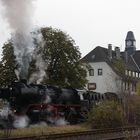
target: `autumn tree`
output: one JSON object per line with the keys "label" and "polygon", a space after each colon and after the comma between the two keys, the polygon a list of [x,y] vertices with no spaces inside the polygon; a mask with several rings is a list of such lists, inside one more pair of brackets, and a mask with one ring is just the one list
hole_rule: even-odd
{"label": "autumn tree", "polygon": [[47,28],[42,28],[41,30],[44,42],[44,47],[41,48],[41,50],[43,58],[47,63],[48,68],[47,69],[46,74],[47,72],[47,77],[46,82],[51,84],[55,84],[61,86],[70,86],[74,88],[77,88],[84,87],[84,86],[86,82],[86,72],[83,68],[81,63],[80,62],[81,54],[78,47],[76,46],[74,41],[69,35],[58,29],[54,29],[50,27],[45,27]]}

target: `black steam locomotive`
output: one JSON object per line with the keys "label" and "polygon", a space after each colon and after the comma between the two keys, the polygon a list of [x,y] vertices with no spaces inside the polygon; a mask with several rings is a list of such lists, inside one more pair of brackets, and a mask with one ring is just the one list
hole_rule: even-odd
{"label": "black steam locomotive", "polygon": [[[91,106],[97,102],[98,102],[105,99],[105,96],[101,94],[89,91],[84,90],[80,90],[69,88],[62,88],[55,86],[46,85],[32,84],[27,84],[26,80],[22,80],[19,82],[12,82],[10,86],[7,88],[1,88],[0,91],[0,98],[9,102],[10,112],[7,117],[8,122],[12,125],[14,120],[14,116],[24,116],[24,115],[28,116],[29,120],[30,120],[29,124],[33,124],[42,121],[44,121],[48,123],[55,123],[58,119],[62,118],[66,120],[67,122],[72,123],[77,123],[84,120],[84,114],[88,112]],[[3,124],[3,120],[1,117],[0,120],[0,126],[2,121]]]}

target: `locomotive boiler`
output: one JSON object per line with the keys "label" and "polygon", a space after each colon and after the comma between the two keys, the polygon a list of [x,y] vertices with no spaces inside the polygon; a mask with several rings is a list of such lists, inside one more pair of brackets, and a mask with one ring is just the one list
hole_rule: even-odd
{"label": "locomotive boiler", "polygon": [[13,82],[7,87],[9,88],[0,88],[0,98],[8,101],[10,110],[12,111],[12,115],[8,115],[8,120],[10,116],[10,118],[13,118],[9,120],[13,120],[14,116],[20,116],[24,115],[28,116],[29,120],[30,120],[30,124],[39,122],[40,121],[44,121],[48,123],[54,123],[56,119],[60,118],[64,118],[67,122],[71,123],[75,123],[79,121],[79,119],[81,116],[81,100],[77,90],[76,89],[68,88],[62,88],[55,86],[36,84],[27,84],[26,80],[22,80],[17,82]]}
{"label": "locomotive boiler", "polygon": [[25,108],[30,104],[37,103],[41,103],[45,98],[45,87],[42,85],[36,85],[30,84],[32,85],[27,84],[25,80],[23,80],[19,82],[12,82],[11,85],[8,86],[8,88],[1,88],[0,91],[0,98],[3,99],[7,100],[9,103],[12,110],[16,110],[15,111],[20,113],[20,112],[24,111]]}

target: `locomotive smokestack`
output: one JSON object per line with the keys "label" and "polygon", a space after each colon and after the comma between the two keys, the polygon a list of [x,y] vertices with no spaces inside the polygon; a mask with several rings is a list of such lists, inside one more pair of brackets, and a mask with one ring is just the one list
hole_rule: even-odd
{"label": "locomotive smokestack", "polygon": [[21,79],[20,82],[25,83],[23,84],[27,85],[27,80],[25,79]]}

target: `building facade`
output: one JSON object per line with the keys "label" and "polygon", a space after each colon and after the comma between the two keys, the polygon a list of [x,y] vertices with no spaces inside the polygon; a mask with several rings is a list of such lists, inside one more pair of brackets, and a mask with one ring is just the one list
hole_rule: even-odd
{"label": "building facade", "polygon": [[136,49],[136,41],[134,35],[132,31],[128,31],[125,42],[125,50],[121,53],[119,47],[115,47],[114,51],[111,44],[108,45],[108,48],[105,48],[98,46],[90,52],[84,57],[81,60],[84,65],[87,72],[87,78],[88,82],[86,86],[87,89],[97,92],[102,93],[111,92],[115,93],[128,92],[132,94],[136,92],[136,84],[140,77],[140,51]]}

